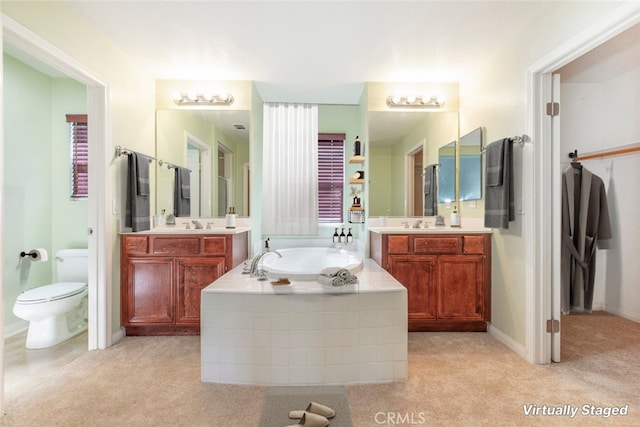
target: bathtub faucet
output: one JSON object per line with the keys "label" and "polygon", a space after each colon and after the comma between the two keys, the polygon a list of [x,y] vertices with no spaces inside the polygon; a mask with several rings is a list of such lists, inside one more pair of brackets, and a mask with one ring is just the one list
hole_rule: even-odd
{"label": "bathtub faucet", "polygon": [[267,280],[264,270],[258,268],[259,264],[263,257],[269,254],[277,254],[281,259],[282,255],[276,250],[273,251],[269,250],[267,245],[267,248],[260,253],[255,256],[254,257],[251,263],[250,272],[250,277],[257,277],[260,281]]}

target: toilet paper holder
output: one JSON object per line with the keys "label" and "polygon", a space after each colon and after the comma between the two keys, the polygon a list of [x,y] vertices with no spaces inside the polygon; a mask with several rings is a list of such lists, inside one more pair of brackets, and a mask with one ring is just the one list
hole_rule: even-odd
{"label": "toilet paper holder", "polygon": [[48,254],[45,248],[36,248],[29,251],[30,252],[23,251],[19,254],[22,258],[29,257],[29,259],[33,262],[44,262],[48,261]]}
{"label": "toilet paper holder", "polygon": [[32,251],[28,252],[22,251],[19,256],[23,258],[28,256],[34,258],[34,259],[37,258],[38,254],[36,252]]}

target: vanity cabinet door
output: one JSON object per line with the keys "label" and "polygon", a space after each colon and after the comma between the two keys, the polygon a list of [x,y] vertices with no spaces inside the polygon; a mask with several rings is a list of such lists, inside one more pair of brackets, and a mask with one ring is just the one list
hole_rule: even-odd
{"label": "vanity cabinet door", "polygon": [[476,320],[480,321],[484,319],[484,257],[480,255],[476,256],[466,255],[464,256],[440,256],[438,264],[438,318],[449,320]]}
{"label": "vanity cabinet door", "polygon": [[412,321],[435,320],[436,318],[437,299],[436,284],[436,265],[437,257],[433,256],[417,256],[389,255],[388,260],[389,272],[402,284],[407,288],[408,304],[408,318],[410,325]]}
{"label": "vanity cabinet door", "polygon": [[173,270],[173,259],[169,257],[152,257],[138,258],[132,257],[127,260],[126,273],[126,281],[127,285],[123,290],[126,294],[123,300],[123,320],[127,325],[146,324],[173,324],[175,317],[174,305]]}
{"label": "vanity cabinet door", "polygon": [[177,314],[176,323],[181,324],[188,323],[200,325],[200,311],[201,291],[206,287],[225,273],[226,269],[226,264],[224,255],[219,257],[200,257],[176,258],[177,284]]}

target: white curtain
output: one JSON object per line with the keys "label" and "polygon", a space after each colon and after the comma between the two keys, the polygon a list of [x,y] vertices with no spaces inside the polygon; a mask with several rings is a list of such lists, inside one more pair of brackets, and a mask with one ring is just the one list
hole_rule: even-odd
{"label": "white curtain", "polygon": [[264,108],[263,175],[263,235],[316,235],[318,231],[318,212],[317,203],[318,185],[317,156],[318,120],[318,106],[309,104],[265,103]]}

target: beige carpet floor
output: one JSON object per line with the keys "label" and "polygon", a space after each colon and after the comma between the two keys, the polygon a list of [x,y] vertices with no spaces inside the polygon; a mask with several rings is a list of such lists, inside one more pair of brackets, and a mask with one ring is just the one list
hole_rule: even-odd
{"label": "beige carpet floor", "polygon": [[[410,333],[409,338],[409,379],[402,383],[347,386],[347,395],[354,426],[407,425],[452,426],[579,425],[640,426],[640,324],[602,313],[590,316],[568,316],[562,320],[564,362],[547,366],[531,365],[485,333]],[[206,384],[200,383],[199,337],[127,337],[107,350],[87,352],[60,366],[29,389],[7,394],[6,412],[0,423],[6,426],[258,426],[267,387]],[[626,416],[582,415],[583,405],[593,405],[600,408],[629,406]],[[544,406],[555,408],[570,405],[580,410],[576,417],[543,415]],[[538,408],[540,415],[526,415],[525,408]]]}

